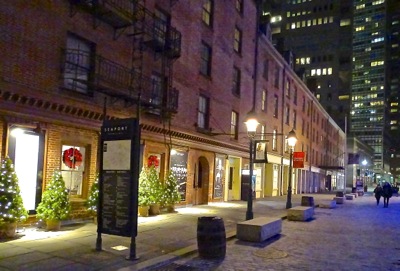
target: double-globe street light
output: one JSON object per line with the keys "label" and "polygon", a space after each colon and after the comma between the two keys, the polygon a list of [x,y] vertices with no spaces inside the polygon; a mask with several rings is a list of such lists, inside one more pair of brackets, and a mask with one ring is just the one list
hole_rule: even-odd
{"label": "double-globe street light", "polygon": [[[247,203],[246,220],[253,219],[253,177],[253,164],[254,156],[253,152],[254,150],[253,146],[254,142],[254,137],[256,136],[259,123],[256,116],[256,114],[253,110],[248,113],[247,118],[245,122],[247,129],[247,133],[250,140],[250,159],[249,174],[250,180],[248,192]],[[288,144],[290,148],[290,164],[289,173],[290,171],[289,179],[288,194],[286,208],[291,208],[291,192],[292,188],[291,184],[292,180],[292,173],[291,175],[292,167],[292,162],[293,150],[297,140],[297,138],[295,133],[292,129],[287,136]]]}
{"label": "double-globe street light", "polygon": [[290,149],[289,169],[289,174],[288,187],[287,196],[286,209],[288,209],[292,207],[291,197],[292,195],[292,178],[293,172],[292,174],[293,160],[293,152],[297,139],[295,132],[292,130],[291,130],[288,135],[287,141],[288,139],[288,145]]}

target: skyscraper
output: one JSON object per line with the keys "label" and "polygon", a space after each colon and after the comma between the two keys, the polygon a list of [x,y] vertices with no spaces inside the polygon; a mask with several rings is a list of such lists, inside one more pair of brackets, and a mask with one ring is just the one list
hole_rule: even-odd
{"label": "skyscraper", "polygon": [[352,95],[350,122],[350,131],[374,149],[374,170],[377,174],[377,178],[388,180],[389,166],[389,150],[398,143],[394,133],[390,137],[390,130],[397,132],[399,126],[398,121],[398,96],[399,90],[398,77],[399,57],[399,33],[398,0],[354,0],[353,39],[353,64],[351,97]]}
{"label": "skyscraper", "polygon": [[322,1],[296,0],[280,1],[269,1],[264,6],[264,14],[269,14],[274,44],[281,53],[292,51],[295,59],[295,71],[303,79],[325,109],[340,127],[345,131],[345,116],[349,113],[350,97],[351,69],[351,33],[352,1],[348,0],[334,1],[326,0]]}

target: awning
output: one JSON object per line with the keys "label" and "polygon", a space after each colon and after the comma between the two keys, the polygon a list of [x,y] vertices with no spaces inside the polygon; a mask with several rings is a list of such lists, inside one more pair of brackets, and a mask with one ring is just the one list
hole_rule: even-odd
{"label": "awning", "polygon": [[342,166],[333,166],[319,165],[318,167],[325,170],[344,170],[344,167]]}

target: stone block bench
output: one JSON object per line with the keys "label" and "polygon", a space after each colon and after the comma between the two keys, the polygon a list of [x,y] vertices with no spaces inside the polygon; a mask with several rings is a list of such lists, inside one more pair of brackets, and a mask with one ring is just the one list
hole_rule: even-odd
{"label": "stone block bench", "polygon": [[317,205],[321,208],[326,208],[331,209],[336,208],[336,204],[337,204],[336,200],[325,200],[327,201],[322,201]]}
{"label": "stone block bench", "polygon": [[355,197],[355,195],[351,194],[347,194],[345,196],[347,201],[348,200],[353,200]]}
{"label": "stone block bench", "polygon": [[312,218],[314,214],[314,207],[298,206],[288,209],[288,211],[287,216],[288,220],[295,221],[306,221],[312,219]]}
{"label": "stone block bench", "polygon": [[356,198],[358,197],[358,193],[351,193],[352,196],[353,194],[355,199]]}
{"label": "stone block bench", "polygon": [[346,197],[340,197],[336,196],[338,197],[334,197],[334,199],[336,202],[336,204],[344,204],[345,198]]}
{"label": "stone block bench", "polygon": [[260,217],[237,223],[237,230],[236,237],[240,240],[254,242],[262,242],[267,239],[272,237],[280,233],[282,229],[282,219],[275,217]]}

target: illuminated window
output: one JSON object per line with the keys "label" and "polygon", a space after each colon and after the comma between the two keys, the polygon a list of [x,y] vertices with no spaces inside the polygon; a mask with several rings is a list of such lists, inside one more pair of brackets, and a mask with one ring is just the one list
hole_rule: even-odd
{"label": "illuminated window", "polygon": [[67,189],[70,196],[74,197],[78,196],[82,196],[83,174],[85,170],[85,162],[86,148],[84,147],[68,145],[62,145],[62,151],[61,162],[62,160],[61,169],[61,173]]}
{"label": "illuminated window", "polygon": [[237,53],[241,53],[242,41],[242,31],[238,28],[236,26],[234,34],[234,49]]}
{"label": "illuminated window", "polygon": [[204,4],[203,5],[202,19],[205,24],[209,26],[212,26],[212,19],[213,5],[213,0],[206,0]]}
{"label": "illuminated window", "polygon": [[340,22],[340,26],[347,26],[351,25],[351,20],[349,19],[342,19]]}
{"label": "illuminated window", "polygon": [[231,138],[234,139],[238,139],[238,113],[234,111],[232,111],[231,118]]}

